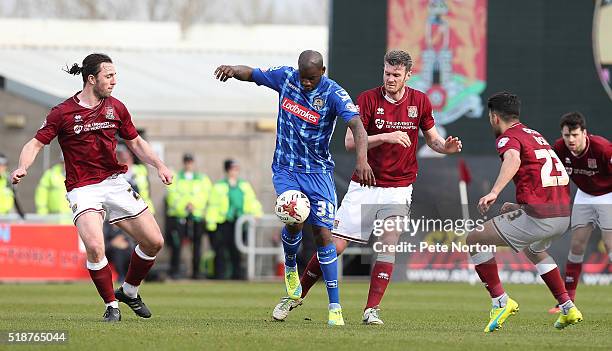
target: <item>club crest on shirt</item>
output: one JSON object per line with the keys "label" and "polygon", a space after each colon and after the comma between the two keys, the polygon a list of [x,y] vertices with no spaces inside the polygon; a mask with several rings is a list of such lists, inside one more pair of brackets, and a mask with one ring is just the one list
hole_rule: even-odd
{"label": "club crest on shirt", "polygon": [[323,107],[325,102],[322,97],[318,96],[313,99],[313,106],[315,110],[320,111]]}
{"label": "club crest on shirt", "polygon": [[417,106],[410,105],[412,106],[408,106],[408,117],[413,118],[419,117],[418,116],[418,110]]}
{"label": "club crest on shirt", "polygon": [[375,124],[378,129],[382,129],[384,125],[385,121],[382,119],[376,119],[375,122]]}
{"label": "club crest on shirt", "polygon": [[114,115],[114,111],[113,107],[110,106],[106,108],[106,112],[105,117],[107,119],[112,119],[110,120],[117,118]]}
{"label": "club crest on shirt", "polygon": [[587,160],[587,164],[589,168],[594,169],[598,168],[597,167],[597,164],[596,159],[588,158]]}
{"label": "club crest on shirt", "polygon": [[81,125],[75,125],[73,128],[75,133],[78,134],[83,130],[83,126]]}

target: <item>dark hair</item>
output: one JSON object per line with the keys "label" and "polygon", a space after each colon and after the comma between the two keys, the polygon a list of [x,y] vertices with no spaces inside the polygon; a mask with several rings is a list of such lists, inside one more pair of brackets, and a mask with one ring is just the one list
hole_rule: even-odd
{"label": "dark hair", "polygon": [[406,67],[406,71],[410,71],[412,67],[412,59],[410,55],[406,52],[402,50],[392,50],[387,52],[384,57],[384,61],[390,65],[393,66],[401,65]]}
{"label": "dark hair", "polygon": [[92,53],[84,58],[81,67],[76,62],[70,68],[66,67],[65,71],[70,74],[75,75],[82,74],[83,83],[85,84],[89,75],[93,75],[95,77],[100,71],[100,63],[112,63],[111,59],[108,55],[100,53]]}
{"label": "dark hair", "polygon": [[586,130],[586,121],[584,116],[580,112],[574,111],[576,112],[571,112],[564,114],[561,118],[560,123],[560,127],[562,130],[564,126],[567,126],[570,131],[580,127],[580,130]]}
{"label": "dark hair", "polygon": [[223,164],[224,170],[226,172],[227,172],[232,168],[237,165],[238,165],[237,161],[233,159],[226,159]]}
{"label": "dark hair", "polygon": [[521,102],[518,96],[508,92],[497,92],[489,98],[487,104],[489,110],[499,115],[501,119],[507,122],[515,119],[519,119],[520,112]]}

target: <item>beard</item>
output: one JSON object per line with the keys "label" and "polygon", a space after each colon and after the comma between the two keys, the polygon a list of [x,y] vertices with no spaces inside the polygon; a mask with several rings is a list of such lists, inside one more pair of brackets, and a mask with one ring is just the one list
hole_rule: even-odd
{"label": "beard", "polygon": [[109,97],[111,94],[112,93],[108,91],[103,89],[96,85],[95,84],[93,91],[95,96],[99,99],[103,99]]}

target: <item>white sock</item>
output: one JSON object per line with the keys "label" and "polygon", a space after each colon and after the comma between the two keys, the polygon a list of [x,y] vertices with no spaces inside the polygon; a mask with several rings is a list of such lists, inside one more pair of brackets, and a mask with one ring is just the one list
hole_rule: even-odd
{"label": "white sock", "polygon": [[114,301],[113,301],[109,303],[105,303],[106,308],[107,307],[110,306],[114,308],[118,308],[118,301],[116,300]]}
{"label": "white sock", "polygon": [[573,263],[582,263],[584,258],[584,255],[578,255],[574,254],[570,251],[568,255],[568,261],[569,261]]}
{"label": "white sock", "polygon": [[492,298],[492,303],[493,307],[498,308],[502,308],[506,306],[509,297],[506,292],[502,295],[494,298]]}
{"label": "white sock", "polygon": [[575,306],[571,300],[569,300],[564,303],[560,305],[559,304],[559,308],[561,309],[562,314],[567,315],[569,309]]}
{"label": "white sock", "polygon": [[341,308],[341,305],[338,303],[330,303],[328,306],[329,310],[339,308]]}
{"label": "white sock", "polygon": [[132,298],[136,298],[138,294],[138,292],[139,286],[135,286],[125,282],[122,285],[123,290],[126,295]]}

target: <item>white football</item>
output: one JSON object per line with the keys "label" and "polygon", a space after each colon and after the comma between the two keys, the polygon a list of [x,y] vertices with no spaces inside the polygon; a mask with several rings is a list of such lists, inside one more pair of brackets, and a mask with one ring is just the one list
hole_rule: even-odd
{"label": "white football", "polygon": [[275,208],[275,213],[284,224],[299,224],[304,222],[308,218],[310,211],[310,203],[306,195],[299,191],[295,190],[288,190],[277,197]]}

